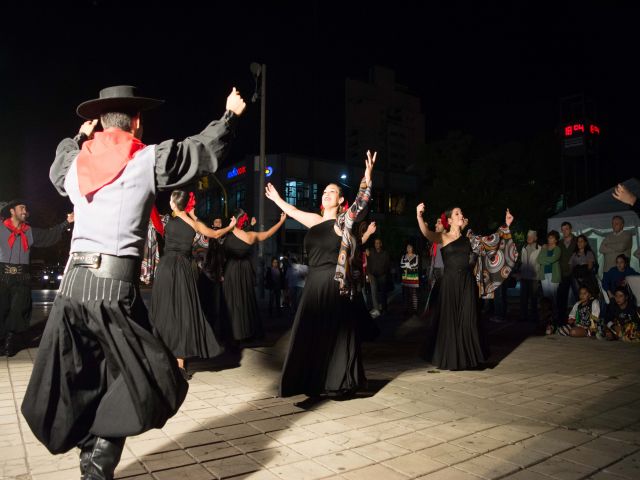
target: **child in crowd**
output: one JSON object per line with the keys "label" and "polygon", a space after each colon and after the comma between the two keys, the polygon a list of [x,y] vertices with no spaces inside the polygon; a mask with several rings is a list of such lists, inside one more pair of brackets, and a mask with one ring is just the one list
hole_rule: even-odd
{"label": "child in crowd", "polygon": [[598,300],[594,299],[586,285],[579,288],[579,300],[573,307],[569,315],[568,322],[566,325],[559,326],[557,330],[558,334],[566,336],[579,337],[595,336],[598,332],[598,324],[600,313],[600,306]]}
{"label": "child in crowd", "polygon": [[624,286],[617,286],[613,293],[613,297],[614,301],[609,304],[603,324],[601,327],[602,332],[599,338],[605,338],[609,340],[621,340],[629,342],[635,342],[640,341],[640,317],[636,308],[630,300],[628,289]]}

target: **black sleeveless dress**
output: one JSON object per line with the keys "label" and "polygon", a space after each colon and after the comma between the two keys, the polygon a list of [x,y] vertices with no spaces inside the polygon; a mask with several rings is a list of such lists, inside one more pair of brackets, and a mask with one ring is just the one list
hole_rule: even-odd
{"label": "black sleeveless dress", "polygon": [[226,260],[224,275],[223,291],[233,338],[237,340],[261,339],[264,335],[255,292],[256,278],[252,258],[253,247],[239,238],[232,232],[225,237],[224,247]]}
{"label": "black sleeveless dress", "polygon": [[452,370],[462,370],[472,368],[477,366],[485,361],[480,340],[479,327],[478,292],[477,284],[472,272],[470,261],[472,251],[469,239],[463,236],[441,248],[444,267],[440,285],[438,308],[434,313],[437,317],[437,332],[432,351],[427,351],[427,358],[434,365],[441,369]]}
{"label": "black sleeveless dress", "polygon": [[293,324],[289,348],[283,369],[280,387],[280,395],[284,397],[300,394],[315,396],[323,393],[338,394],[354,392],[365,380],[360,351],[360,344],[357,334],[358,313],[352,302],[346,297],[340,295],[338,284],[334,279],[341,239],[334,231],[335,220],[328,220],[309,229],[304,241],[309,260],[309,271]]}
{"label": "black sleeveless dress", "polygon": [[152,292],[151,318],[157,333],[174,355],[179,358],[213,358],[224,351],[217,341],[213,331],[206,319],[201,307],[197,287],[197,269],[191,254],[193,240],[196,233],[193,228],[179,217],[170,218],[165,228],[165,248],[157,269]]}

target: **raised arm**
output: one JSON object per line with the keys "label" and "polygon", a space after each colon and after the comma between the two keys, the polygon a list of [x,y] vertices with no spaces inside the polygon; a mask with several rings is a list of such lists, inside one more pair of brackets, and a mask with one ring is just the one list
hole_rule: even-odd
{"label": "raised arm", "polygon": [[353,228],[355,223],[362,220],[367,213],[368,205],[371,199],[372,179],[372,173],[377,157],[377,152],[373,152],[367,150],[366,154],[364,175],[360,183],[359,190],[355,200],[347,211],[340,214],[336,220],[336,224],[340,229],[342,233],[341,242],[336,265],[336,272],[334,279],[338,282],[341,295],[346,295],[353,296],[355,292],[349,271],[348,260],[353,254],[357,246],[355,238],[353,234]]}
{"label": "raised arm", "polygon": [[226,227],[215,230],[207,226],[203,222],[199,221],[195,214],[194,210],[189,211],[189,215],[194,221],[195,228],[197,232],[202,234],[209,238],[217,239],[225,235],[232,230],[236,223],[236,217],[231,217],[229,225]]}
{"label": "raised arm", "polygon": [[[472,249],[476,254],[481,254],[484,252],[492,252],[498,247],[503,239],[511,240],[510,226],[514,218],[508,208],[505,214],[505,223],[493,234],[485,236],[474,234],[472,230],[468,228],[466,235],[470,241]],[[465,218],[465,222],[464,226],[468,226],[468,219]],[[517,258],[517,249],[515,252]]]}
{"label": "raised arm", "polygon": [[63,232],[68,229],[74,220],[74,213],[67,214],[67,219],[61,223],[49,229],[32,228],[33,238],[33,247],[47,247],[55,244],[61,240]]}
{"label": "raised arm", "polygon": [[637,198],[635,194],[626,189],[625,185],[619,184],[614,188],[613,197],[617,199],[617,200],[630,206],[634,212],[640,216],[640,203]]}
{"label": "raised arm", "polygon": [[284,223],[286,219],[287,215],[283,212],[280,217],[280,220],[276,224],[266,231],[262,232],[246,232],[252,244],[256,241],[260,242],[265,240],[273,236]]}
{"label": "raised arm", "polygon": [[[364,219],[368,211],[368,207],[371,197],[372,182],[370,172],[368,176],[367,173],[361,180],[359,186],[359,190],[357,195],[353,202],[346,211],[339,215],[338,223],[341,227],[348,228],[351,233],[354,224]],[[369,151],[368,154],[374,163],[376,152],[371,158]],[[344,218],[344,226],[342,221]]]}
{"label": "raised arm", "polygon": [[376,222],[372,222],[368,225],[367,229],[364,234],[363,233],[361,244],[365,244],[371,236],[372,235],[376,232],[377,226],[376,227]]}
{"label": "raised arm", "polygon": [[199,177],[216,171],[221,161],[224,157],[232,140],[234,128],[238,118],[243,112],[246,105],[239,93],[234,87],[226,102],[226,111],[221,119],[210,123],[201,133],[187,138],[182,141],[168,140],[157,145],[155,151],[156,163],[155,170],[156,182],[159,189],[172,189],[190,182]]}
{"label": "raised arm", "polygon": [[79,130],[78,134],[73,138],[65,138],[59,144],[56,150],[56,156],[50,170],[49,176],[50,180],[60,195],[67,196],[64,186],[66,175],[73,161],[80,151],[81,146],[84,141],[93,137],[93,133],[98,120],[90,120],[83,123]]}
{"label": "raised arm", "polygon": [[295,206],[291,205],[282,199],[275,187],[270,183],[268,183],[265,188],[265,196],[276,204],[281,209],[283,213],[299,222],[306,227],[310,228],[322,222],[323,218],[321,215],[309,212],[305,212],[298,209]]}
{"label": "raised arm", "polygon": [[425,209],[424,203],[420,203],[416,208],[417,218],[419,228],[424,237],[428,239],[430,242],[440,244],[442,243],[442,234],[429,230],[428,225],[424,221],[423,216]]}

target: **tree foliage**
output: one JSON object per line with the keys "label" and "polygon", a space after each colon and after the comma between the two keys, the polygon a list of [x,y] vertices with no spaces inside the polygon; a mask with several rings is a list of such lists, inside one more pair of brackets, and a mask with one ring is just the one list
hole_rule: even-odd
{"label": "tree foliage", "polygon": [[422,198],[417,199],[426,203],[426,219],[431,227],[441,212],[448,208],[459,207],[470,220],[470,227],[479,232],[493,230],[503,223],[506,208],[510,208],[516,220],[513,231],[533,229],[545,231],[547,218],[553,214],[561,189],[561,181],[558,164],[560,158],[556,141],[553,136],[535,138],[525,143],[514,142],[488,145],[469,135],[461,132],[451,132],[443,139],[429,143],[417,163],[418,170],[423,180]]}

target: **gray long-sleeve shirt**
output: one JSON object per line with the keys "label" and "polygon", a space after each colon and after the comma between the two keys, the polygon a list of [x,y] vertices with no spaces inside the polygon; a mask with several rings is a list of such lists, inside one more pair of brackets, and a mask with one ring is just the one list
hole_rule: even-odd
{"label": "gray long-sleeve shirt", "polygon": [[118,256],[141,257],[152,206],[157,190],[172,189],[188,183],[203,175],[215,172],[230,143],[236,116],[227,111],[221,120],[210,123],[200,134],[189,137],[182,141],[168,140],[156,145],[150,145],[137,151],[117,178],[94,193],[86,196],[81,195],[79,188],[76,161],[80,151],[78,143],[70,138],[64,139],[58,146],[55,159],[50,171],[50,179],[60,194],[69,197],[74,205],[75,223],[70,252],[95,252]]}
{"label": "gray long-sleeve shirt", "polygon": [[8,241],[12,232],[5,226],[0,223],[0,263],[27,265],[30,263],[30,255],[32,247],[45,247],[53,245],[61,239],[62,233],[70,225],[65,219],[65,221],[49,229],[44,229],[32,227],[25,233],[29,247],[25,252],[20,237],[16,238],[11,248]]}

